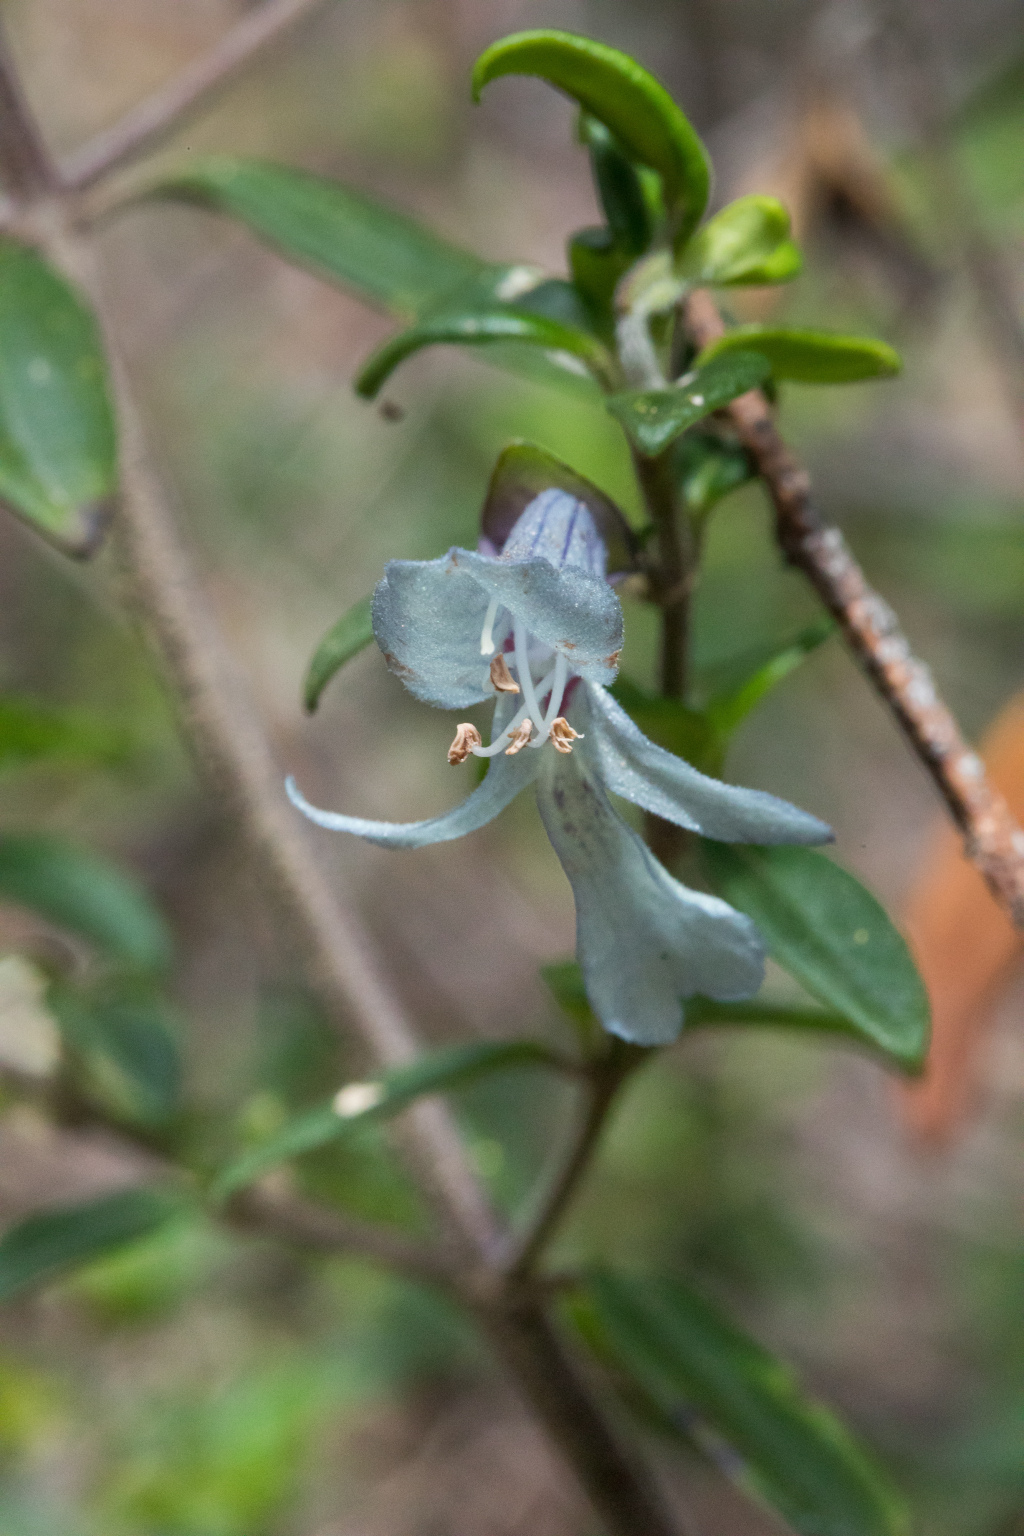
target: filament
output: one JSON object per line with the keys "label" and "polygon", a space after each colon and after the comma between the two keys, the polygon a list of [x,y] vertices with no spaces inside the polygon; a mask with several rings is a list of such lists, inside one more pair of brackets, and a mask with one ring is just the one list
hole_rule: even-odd
{"label": "filament", "polygon": [[515,658],[518,680],[523,691],[524,703],[528,712],[542,736],[546,736],[547,730],[537,697],[528,659],[528,644],[526,632],[521,622],[517,619],[514,623],[514,640]]}
{"label": "filament", "polygon": [[[551,674],[551,696],[541,729],[541,735],[529,744],[540,747],[547,739],[554,721],[559,716],[568,676],[568,666],[562,651],[557,651],[555,665]],[[548,679],[538,686],[538,696],[542,697],[546,687]]]}
{"label": "filament", "polygon": [[[500,734],[491,743],[488,747],[474,747],[470,750],[478,757],[488,757],[496,755],[507,748],[512,734],[530,713],[528,705],[524,703],[517,713]],[[537,686],[537,690],[541,697],[555,681],[557,670],[557,664]]]}
{"label": "filament", "polygon": [[485,656],[491,655],[495,649],[493,634],[493,628],[500,604],[498,598],[492,598],[487,609],[481,634],[480,645],[480,653]]}

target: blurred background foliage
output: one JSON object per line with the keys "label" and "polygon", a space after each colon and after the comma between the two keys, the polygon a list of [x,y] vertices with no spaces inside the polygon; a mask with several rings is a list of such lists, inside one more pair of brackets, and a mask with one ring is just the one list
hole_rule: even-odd
{"label": "blurred background foliage", "polygon": [[[487,256],[564,270],[564,237],[596,215],[570,108],[537,82],[501,83],[473,110],[467,72],[480,47],[517,26],[563,26],[627,48],[667,83],[707,139],[717,170],[716,205],[746,190],[778,194],[790,205],[808,262],[797,284],[743,298],[744,317],[828,324],[885,336],[907,359],[898,381],[824,392],[784,386],[784,430],[810,464],[819,492],[972,734],[1024,680],[1024,546],[1021,495],[1024,378],[972,259],[972,242],[990,241],[1019,308],[1024,247],[1024,10],[1019,1],[801,0],[328,0],[160,156],[169,165],[198,150],[258,153],[352,181]],[[145,1240],[0,1313],[0,1529],[8,1536],[466,1536],[583,1530],[555,1467],[466,1326],[434,1297],[356,1261],[309,1261],[184,1215]],[[987,1057],[983,1112],[955,1147],[937,1155],[912,1144],[877,1066],[830,1048],[738,1033],[688,1040],[639,1076],[619,1113],[559,1256],[649,1258],[699,1275],[877,1446],[912,1495],[922,1530],[1010,1536],[1024,1519],[1024,1042],[1020,989],[1008,995]],[[311,721],[301,711],[303,668],[325,627],[373,586],[384,561],[470,544],[492,460],[510,437],[535,438],[637,510],[625,441],[599,403],[512,378],[443,348],[413,360],[385,392],[400,422],[353,398],[349,380],[387,324],[210,214],[148,204],[104,231],[110,289],[165,472],[224,624],[289,765],[317,803],[401,820],[434,812],[462,792],[444,762],[449,722],[416,705],[371,650],[350,665]],[[175,1084],[165,1105],[132,1102],[117,1062],[93,1063],[92,1090],[115,1117],[196,1140],[209,1163],[261,1136],[361,1068],[300,987],[298,962],[241,870],[180,745],[163,686],[119,609],[112,557],[73,567],[7,518],[0,523],[0,693],[27,712],[23,751],[4,761],[0,831],[63,833],[134,870],[171,928],[175,955],[159,1024],[182,1042],[196,1125],[179,1124]],[[572,904],[531,810],[521,805],[469,842],[398,856],[326,837],[324,853],[357,896],[433,1041],[529,1028],[558,1042],[567,1031],[536,971],[572,951]],[[837,826],[839,854],[897,913],[935,811],[931,789],[837,640],[829,641],[748,720],[730,753],[729,776],[784,794]],[[4,0],[13,42],[54,147],[69,151],[208,45],[246,8],[236,0]],[[815,599],[776,554],[762,493],[740,490],[714,514],[696,611],[696,663],[709,668],[814,621]],[[0,1057],[17,1074],[47,1072],[59,974],[108,990],[130,984],[14,903],[0,906]],[[0,1117],[0,1216],[129,1184],[138,1172],[95,1130],[52,1127],[22,1099]],[[529,1070],[488,1080],[456,1096],[478,1168],[503,1206],[521,1199],[559,1128],[563,1089]],[[421,1213],[379,1132],[309,1156],[298,1175],[310,1191],[348,1211],[416,1224]],[[630,605],[624,671],[646,685],[654,663],[654,612]],[[708,1533],[752,1526],[694,1471],[689,1495]]]}

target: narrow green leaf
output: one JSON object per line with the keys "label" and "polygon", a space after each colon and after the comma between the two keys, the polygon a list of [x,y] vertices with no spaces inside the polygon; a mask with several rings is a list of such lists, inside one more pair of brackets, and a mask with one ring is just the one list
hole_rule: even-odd
{"label": "narrow green leaf", "polygon": [[371,597],[367,596],[348,609],[327,632],[319,644],[309,664],[304,682],[303,695],[306,711],[315,713],[324,689],[340,668],[369,645],[374,639],[371,617]]}
{"label": "narrow green leaf", "polygon": [[111,764],[123,761],[130,754],[132,744],[127,733],[81,711],[53,708],[33,699],[14,695],[1,695],[0,700],[0,770],[40,761],[68,763]]}
{"label": "narrow green leaf", "polygon": [[599,376],[607,375],[611,365],[607,350],[594,335],[551,319],[507,306],[473,310],[435,313],[390,339],[365,363],[355,381],[356,392],[366,398],[373,398],[396,367],[409,356],[426,346],[441,344],[484,346],[513,342],[543,349],[548,358],[557,361],[565,360],[577,372],[589,370]]}
{"label": "narrow green leaf", "polygon": [[636,569],[637,541],[622,512],[615,502],[590,481],[541,446],[523,441],[514,441],[501,452],[491,477],[481,517],[481,533],[499,549],[503,546],[519,516],[536,496],[550,488],[561,489],[585,504],[592,516],[606,547],[609,575]]}
{"label": "narrow green leaf", "polygon": [[76,291],[33,250],[7,239],[0,239],[0,498],[35,529],[67,553],[85,557],[98,546],[110,513],[116,478],[116,440],[104,353],[96,321]]}
{"label": "narrow green leaf", "polygon": [[570,96],[611,131],[629,157],[660,173],[677,243],[685,241],[703,216],[710,190],[710,166],[703,146],[689,121],[657,80],[625,53],[592,39],[554,30],[530,30],[495,41],[477,60],[472,79],[474,100],[478,100],[485,85],[501,75],[516,74],[539,76]]}
{"label": "narrow green leaf", "polygon": [[771,368],[767,358],[755,351],[733,350],[693,369],[670,388],[627,391],[609,396],[605,406],[617,419],[636,448],[646,456],[654,457],[665,451],[684,431],[740,395],[759,386],[770,374]]}
{"label": "narrow green leaf", "polygon": [[182,1211],[181,1199],[157,1190],[138,1188],[122,1191],[82,1205],[44,1210],[10,1227],[0,1239],[0,1301],[6,1301],[23,1290],[46,1282],[63,1272],[104,1255],[117,1248],[148,1235]]}
{"label": "narrow green leaf", "polygon": [[651,694],[620,674],[609,690],[621,706],[647,737],[658,745],[691,763],[702,772],[716,776],[721,770],[725,744],[714,725],[706,715],[690,708],[677,700],[667,699]]}
{"label": "narrow green leaf", "polygon": [[727,738],[766,695],[797,668],[826,640],[835,632],[835,622],[827,618],[805,628],[784,645],[749,666],[741,680],[716,692],[705,706],[705,711],[723,737]]}
{"label": "narrow green leaf", "polygon": [[283,166],[254,160],[219,157],[200,160],[152,187],[151,196],[188,201],[238,219],[287,258],[354,291],[361,298],[405,320],[416,319],[454,290],[487,277],[498,284],[510,269],[491,265],[432,234],[416,221],[342,184]]}
{"label": "narrow green leaf", "polygon": [[[830,1411],[804,1393],[791,1370],[736,1327],[703,1297],[677,1280],[639,1278],[598,1270],[584,1280],[582,1304],[590,1316],[581,1331],[585,1341],[597,1325],[617,1359],[680,1432],[694,1408],[712,1434],[722,1437],[746,1462],[740,1480],[778,1511],[799,1536],[901,1536],[909,1529],[905,1508],[884,1474]],[[686,1438],[700,1438],[699,1427]]]}
{"label": "narrow green leaf", "polygon": [[802,265],[801,253],[790,237],[790,219],[787,211],[776,198],[752,195],[739,198],[724,208],[697,232],[686,251],[682,263],[683,273],[695,283],[720,285],[767,284],[787,281],[798,275]]}
{"label": "narrow green leaf", "polygon": [[121,962],[143,969],[159,969],[170,963],[171,943],[166,927],[144,891],[109,861],[57,838],[40,834],[0,835],[0,900],[25,906],[56,924],[87,938]]}
{"label": "narrow green leaf", "polygon": [[49,1002],[64,1038],[84,1078],[83,1087],[120,1118],[148,1127],[163,1127],[179,1109],[182,1081],[182,1063],[176,1036],[165,1001],[151,989],[132,982],[120,981],[86,991],[60,985],[51,989]]}
{"label": "narrow green leaf", "polygon": [[692,432],[683,435],[677,442],[674,459],[677,480],[690,511],[702,518],[726,495],[757,476],[745,450],[737,444],[724,441],[711,434]]}
{"label": "narrow green leaf", "polygon": [[705,349],[695,361],[698,368],[730,353],[755,349],[767,357],[774,378],[807,383],[845,383],[892,376],[900,371],[902,364],[899,354],[884,342],[869,338],[825,332],[748,324],[737,327]]}
{"label": "narrow green leaf", "polygon": [[606,225],[580,229],[570,237],[567,248],[568,263],[574,285],[586,301],[595,323],[610,341],[614,330],[613,301],[618,282],[630,265],[631,258],[616,242]]}
{"label": "narrow green leaf", "polygon": [[906,944],[879,903],[854,877],[820,853],[805,848],[732,846],[705,841],[703,846],[719,894],[755,921],[772,956],[828,1008],[840,1012],[870,1043],[888,1054],[902,1069],[920,1070],[927,1049],[930,1013],[927,994]]}
{"label": "narrow green leaf", "polygon": [[522,1066],[562,1067],[563,1063],[553,1052],[537,1042],[523,1040],[507,1042],[477,1042],[440,1049],[369,1082],[349,1084],[330,1102],[293,1119],[271,1138],[222,1169],[211,1189],[211,1198],[221,1201],[284,1161],[343,1138],[363,1125],[392,1117],[417,1098],[461,1087],[484,1074]]}
{"label": "narrow green leaf", "polygon": [[642,254],[652,242],[653,230],[649,208],[638,173],[606,126],[584,111],[580,116],[579,133],[581,141],[589,150],[595,186],[613,240],[629,261]]}

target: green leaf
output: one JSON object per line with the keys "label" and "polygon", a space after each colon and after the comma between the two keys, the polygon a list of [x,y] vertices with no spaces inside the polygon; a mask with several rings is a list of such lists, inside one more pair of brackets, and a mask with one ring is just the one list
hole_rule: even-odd
{"label": "green leaf", "polygon": [[702,772],[716,776],[721,770],[725,744],[714,725],[708,717],[676,700],[663,698],[649,693],[621,674],[608,690],[643,733],[659,746],[686,760]]}
{"label": "green leaf", "polygon": [[349,608],[327,632],[319,644],[309,664],[304,682],[303,695],[306,711],[315,713],[324,689],[340,668],[369,645],[374,639],[371,617],[371,597],[367,596]]}
{"label": "green leaf", "polygon": [[927,1049],[930,1013],[927,994],[906,944],[879,903],[854,877],[820,853],[805,848],[732,846],[706,841],[702,844],[719,894],[755,921],[773,958],[827,1007],[841,1013],[863,1036],[866,1042],[883,1050],[903,1069],[920,1070]]}
{"label": "green leaf", "polygon": [[749,324],[737,327],[705,349],[695,361],[698,368],[730,353],[755,349],[767,357],[774,378],[807,383],[844,383],[891,376],[899,373],[902,363],[899,354],[885,343],[874,339],[826,332]]}
{"label": "green leaf", "polygon": [[52,761],[66,763],[110,764],[122,761],[130,754],[132,744],[127,733],[80,711],[64,710],[47,706],[33,699],[4,694],[0,699],[0,769],[24,766],[35,761]]}
{"label": "green leaf", "polygon": [[84,1088],[120,1118],[148,1127],[161,1127],[171,1120],[179,1107],[182,1083],[182,1064],[176,1036],[165,1002],[153,990],[125,980],[85,991],[59,985],[51,989],[49,1001],[62,1035],[84,1075]]}
{"label": "green leaf", "polygon": [[0,899],[28,907],[55,924],[91,940],[113,958],[139,969],[161,969],[169,963],[172,945],[166,926],[144,891],[107,860],[55,837],[40,834],[0,835]]}
{"label": "green leaf", "polygon": [[551,1051],[537,1042],[523,1040],[507,1042],[475,1042],[436,1050],[371,1082],[348,1084],[335,1099],[291,1120],[274,1136],[230,1164],[217,1177],[211,1189],[211,1198],[221,1201],[284,1161],[345,1137],[362,1126],[392,1117],[420,1096],[453,1090],[485,1074],[522,1066],[543,1066],[560,1068],[565,1064]]}
{"label": "green leaf", "polygon": [[653,237],[653,228],[647,201],[638,173],[606,126],[584,111],[580,116],[579,137],[589,150],[595,186],[614,243],[625,255],[627,263],[643,253],[649,246]]}
{"label": "green leaf", "polygon": [[675,464],[677,480],[690,511],[702,518],[726,495],[757,476],[745,450],[739,445],[702,432],[691,432],[681,437],[676,445]]}
{"label": "green leaf", "polygon": [[485,85],[497,77],[512,74],[539,76],[570,96],[611,131],[628,156],[660,173],[676,242],[685,242],[704,214],[710,190],[710,166],[699,136],[663,86],[626,53],[591,39],[555,30],[530,30],[495,41],[477,60],[472,79],[474,101],[478,100]]}
{"label": "green leaf", "polygon": [[767,358],[755,351],[733,350],[693,369],[670,388],[626,391],[609,396],[605,406],[617,419],[636,448],[646,456],[654,457],[665,451],[684,431],[740,395],[759,386],[770,374],[771,368]]}
{"label": "green leaf", "polygon": [[776,198],[751,194],[738,199],[724,208],[697,232],[687,249],[682,264],[683,272],[693,283],[718,285],[767,284],[787,281],[798,275],[802,265],[802,255],[790,236],[790,220],[787,210]]}
{"label": "green leaf", "polygon": [[6,1301],[23,1290],[46,1282],[60,1273],[90,1261],[151,1233],[182,1211],[181,1199],[157,1190],[138,1188],[122,1191],[82,1205],[44,1210],[10,1227],[0,1239],[0,1301]]}
{"label": "green leaf", "polygon": [[826,640],[836,631],[834,620],[827,618],[803,629],[787,643],[748,666],[741,680],[721,689],[711,697],[705,706],[705,711],[721,735],[727,738],[766,695],[797,668]]}
{"label": "green leaf", "polygon": [[444,344],[484,346],[513,342],[543,349],[548,358],[556,362],[566,358],[577,372],[588,369],[599,377],[606,376],[611,369],[611,360],[604,345],[592,334],[552,319],[508,306],[434,313],[389,340],[365,363],[355,381],[356,392],[366,398],[374,398],[395,368],[408,357],[425,346]]}
{"label": "green leaf", "polygon": [[98,546],[110,514],[116,479],[116,438],[104,353],[96,321],[75,290],[34,251],[7,239],[0,239],[0,498],[35,529],[67,553],[85,557]]}
{"label": "green leaf", "polygon": [[606,546],[609,574],[636,569],[637,541],[622,512],[614,501],[590,481],[541,446],[519,440],[508,445],[499,456],[488,487],[481,518],[481,533],[499,549],[503,546],[519,516],[536,496],[550,488],[560,488],[586,505]]}
{"label": "green leaf", "polygon": [[[909,1529],[905,1508],[883,1473],[830,1411],[805,1394],[791,1370],[736,1327],[703,1297],[677,1280],[631,1277],[600,1270],[585,1278],[582,1300],[584,1339],[599,1330],[618,1361],[681,1432],[694,1408],[713,1435],[722,1437],[746,1462],[741,1480],[773,1507],[799,1536],[901,1536]],[[699,1428],[686,1438],[700,1438]]]}
{"label": "green leaf", "polygon": [[239,219],[288,259],[355,292],[361,298],[403,319],[416,319],[453,291],[486,278],[497,285],[510,269],[494,266],[432,234],[415,220],[339,183],[268,162],[222,157],[199,160],[151,189],[151,196],[188,201]]}
{"label": "green leaf", "polygon": [[618,282],[629,266],[631,258],[616,242],[606,225],[581,229],[570,237],[567,249],[568,262],[574,285],[586,301],[594,319],[610,341],[614,330],[613,301]]}

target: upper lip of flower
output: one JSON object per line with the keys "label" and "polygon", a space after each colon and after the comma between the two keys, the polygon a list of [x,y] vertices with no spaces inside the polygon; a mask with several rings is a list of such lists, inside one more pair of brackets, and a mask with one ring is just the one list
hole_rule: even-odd
{"label": "upper lip of flower", "polygon": [[[446,708],[460,708],[496,697],[491,746],[481,746],[475,728],[460,728],[452,760],[461,761],[469,751],[492,759],[484,781],[450,813],[405,825],[367,820],[313,808],[289,779],[286,787],[294,804],[318,824],[358,835],[382,846],[413,848],[460,837],[492,821],[528,783],[535,782],[544,826],[572,885],[577,909],[577,949],[592,1006],[608,1029],[642,1044],[660,1044],[675,1038],[682,1023],[681,999],[698,992],[725,1000],[750,995],[761,983],[764,955],[754,924],[717,898],[689,890],[673,879],[611,807],[607,790],[694,833],[730,842],[820,844],[833,836],[827,825],[772,795],[711,779],[647,739],[602,685],[613,679],[622,638],[622,608],[604,577],[604,549],[585,507],[564,492],[550,491],[535,499],[515,524],[500,556],[455,549],[434,562],[390,562],[373,598],[374,630],[389,665],[418,697]],[[514,668],[519,691],[495,690],[489,666],[498,653]],[[524,721],[533,722],[529,747],[543,748],[558,720],[558,751],[521,750]]]}

